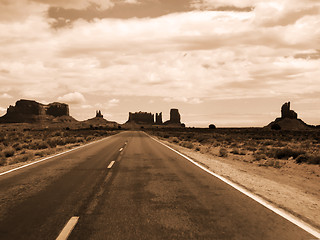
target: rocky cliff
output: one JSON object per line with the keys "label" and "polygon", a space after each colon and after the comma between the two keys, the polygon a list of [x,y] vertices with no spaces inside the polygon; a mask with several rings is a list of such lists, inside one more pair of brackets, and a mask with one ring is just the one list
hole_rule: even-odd
{"label": "rocky cliff", "polygon": [[164,124],[163,123],[162,116],[162,112],[158,113],[156,113],[156,119],[155,124],[160,125]]}
{"label": "rocky cliff", "polygon": [[137,112],[134,113],[130,112],[129,113],[129,118],[127,122],[127,123],[134,122],[132,123],[143,124],[154,124],[154,114],[146,112],[142,112],[141,111]]}
{"label": "rocky cliff", "polygon": [[129,114],[129,118],[127,122],[125,123],[127,127],[128,126],[131,125],[135,127],[141,127],[138,125],[145,125],[143,124],[152,125],[157,125],[158,128],[160,126],[165,127],[182,127],[185,125],[181,123],[181,117],[178,109],[171,109],[170,112],[170,120],[167,121],[163,123],[162,116],[162,112],[154,114],[146,112],[141,112],[141,111],[133,113],[131,111]]}
{"label": "rocky cliff", "polygon": [[181,125],[181,117],[178,109],[171,109],[170,112],[170,120],[167,121],[163,124],[169,125],[169,124],[173,125],[171,124],[177,125]]}
{"label": "rocky cliff", "polygon": [[25,122],[30,123],[44,121],[54,121],[52,120],[58,121],[59,118],[63,119],[63,121],[68,121],[75,120],[69,116],[69,107],[67,104],[55,102],[47,105],[39,103],[35,101],[31,100],[25,100],[23,99],[16,102],[14,106],[9,106],[7,112],[4,116],[0,117],[0,123],[18,123]]}

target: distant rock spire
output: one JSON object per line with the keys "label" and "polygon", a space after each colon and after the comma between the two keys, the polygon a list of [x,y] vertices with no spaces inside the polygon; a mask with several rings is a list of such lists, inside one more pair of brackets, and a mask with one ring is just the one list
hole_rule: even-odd
{"label": "distant rock spire", "polygon": [[96,117],[103,118],[103,116],[100,110],[97,110],[96,113]]}
{"label": "distant rock spire", "polygon": [[154,122],[158,125],[164,124],[163,123],[162,116],[162,112],[158,113],[156,113],[156,122]]}
{"label": "distant rock spire", "polygon": [[290,102],[287,102],[283,104],[281,108],[281,118],[284,118],[297,119],[297,117],[298,117],[296,112],[292,110],[290,110]]}

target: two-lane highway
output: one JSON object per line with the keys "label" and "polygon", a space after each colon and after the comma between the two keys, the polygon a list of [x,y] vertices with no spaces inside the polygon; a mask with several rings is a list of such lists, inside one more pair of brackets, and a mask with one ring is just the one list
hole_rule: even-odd
{"label": "two-lane highway", "polygon": [[142,132],[130,132],[121,133],[101,141],[29,167],[4,175],[0,177],[0,239],[55,239],[59,236],[65,237],[70,232],[69,239],[289,239],[315,239],[313,236],[216,178],[191,163],[181,156],[152,139]]}

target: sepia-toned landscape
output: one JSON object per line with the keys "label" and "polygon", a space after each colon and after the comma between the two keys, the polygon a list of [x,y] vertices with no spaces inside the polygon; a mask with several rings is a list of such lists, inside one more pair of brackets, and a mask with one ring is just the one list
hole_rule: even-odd
{"label": "sepia-toned landscape", "polygon": [[0,240],[42,240],[161,239],[274,240],[303,240],[320,239],[320,67],[320,1],[315,0],[69,0],[0,0]]}

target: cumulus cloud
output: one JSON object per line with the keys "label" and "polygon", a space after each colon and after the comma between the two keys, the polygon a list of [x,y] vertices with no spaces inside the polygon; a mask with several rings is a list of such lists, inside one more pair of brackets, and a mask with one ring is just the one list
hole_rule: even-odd
{"label": "cumulus cloud", "polygon": [[84,97],[81,93],[77,92],[72,92],[74,93],[69,93],[63,96],[59,97],[58,96],[58,101],[64,102],[70,104],[81,104],[86,102],[86,101]]}
{"label": "cumulus cloud", "polygon": [[[67,8],[78,1],[39,1],[32,2],[30,9],[38,13],[28,17],[23,21],[0,23],[1,44],[0,55],[0,69],[6,69],[7,73],[0,76],[1,89],[20,88],[19,92],[24,96],[51,97],[69,103],[88,103],[83,95],[91,94],[105,97],[105,103],[102,107],[106,109],[119,104],[117,96],[145,96],[165,98],[167,102],[173,102],[201,104],[204,98],[221,99],[285,96],[304,94],[314,90],[320,90],[317,81],[320,74],[319,66],[320,62],[317,51],[320,37],[320,19],[314,13],[319,6],[315,0],[311,6],[309,0],[301,0],[301,4],[288,6],[289,1],[279,1],[275,5],[263,3],[266,1],[206,1],[207,5],[222,7],[228,5],[238,8],[255,7],[249,11],[211,11],[207,10],[168,14],[162,17],[141,19],[94,19],[90,22],[83,20],[74,21],[66,28],[52,29],[49,21],[39,10],[48,8],[47,3]],[[78,7],[85,8],[87,3],[80,1]],[[282,20],[290,15],[288,23]],[[301,6],[301,11],[297,10],[294,6]],[[109,101],[110,96],[116,98]],[[91,102],[87,105],[96,106]],[[33,5],[42,2],[39,6]]]}

